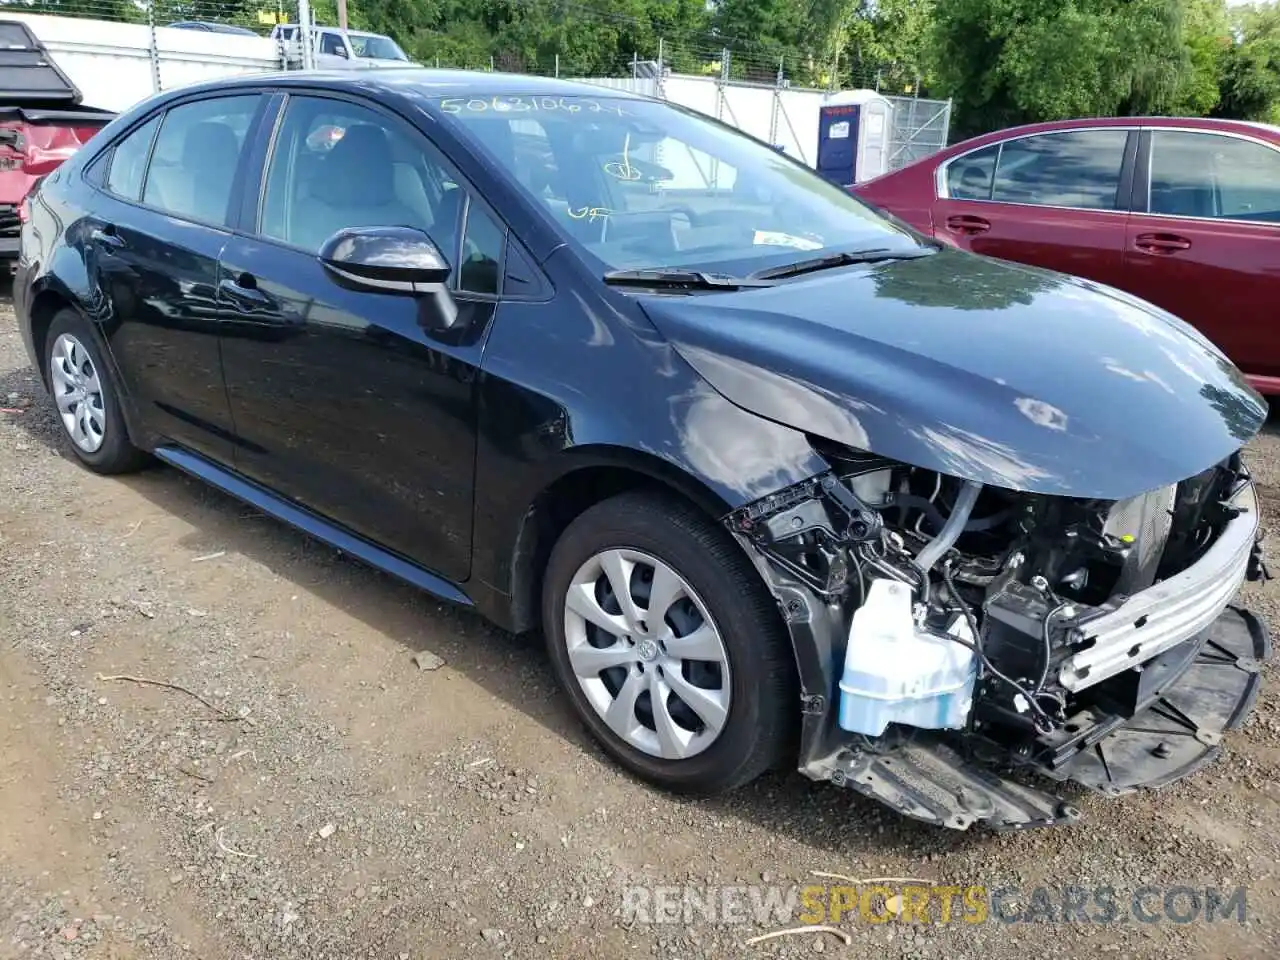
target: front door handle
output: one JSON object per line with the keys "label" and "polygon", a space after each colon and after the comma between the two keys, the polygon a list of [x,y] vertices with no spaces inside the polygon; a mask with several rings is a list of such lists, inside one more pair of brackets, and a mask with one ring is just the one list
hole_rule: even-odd
{"label": "front door handle", "polygon": [[124,242],[113,224],[105,224],[101,227],[93,230],[90,235],[92,241],[110,250],[117,250],[124,247]]}
{"label": "front door handle", "polygon": [[244,273],[235,278],[223,278],[217,286],[220,294],[240,307],[246,307],[250,309],[258,309],[269,306],[272,302],[270,297],[258,288],[256,280],[251,274]]}
{"label": "front door handle", "polygon": [[974,235],[986,232],[991,229],[991,223],[984,218],[974,215],[961,214],[949,216],[946,221],[946,226],[949,231],[965,235]]}
{"label": "front door handle", "polygon": [[1135,240],[1135,245],[1137,249],[1143,252],[1155,255],[1169,255],[1190,249],[1192,245],[1190,240],[1178,235],[1163,233],[1149,233],[1138,235]]}

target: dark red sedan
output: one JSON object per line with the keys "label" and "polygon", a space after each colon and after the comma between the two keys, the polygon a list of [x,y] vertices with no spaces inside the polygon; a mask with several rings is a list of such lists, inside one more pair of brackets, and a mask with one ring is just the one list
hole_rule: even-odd
{"label": "dark red sedan", "polygon": [[1156,304],[1201,329],[1242,369],[1260,392],[1280,395],[1280,127],[1237,121],[1172,118],[1103,118],[1044,123],[1007,129],[965,141],[900,170],[856,185],[855,193],[937,239],[973,252],[1067,272],[1120,288]]}

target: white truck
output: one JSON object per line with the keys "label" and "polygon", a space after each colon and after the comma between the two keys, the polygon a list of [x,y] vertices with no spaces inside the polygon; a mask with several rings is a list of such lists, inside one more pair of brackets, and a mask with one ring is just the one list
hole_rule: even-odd
{"label": "white truck", "polygon": [[[330,26],[312,26],[310,30],[310,44],[315,67],[322,70],[343,69],[370,69],[404,67],[413,65],[407,56],[394,40],[385,35],[361,31],[345,30]],[[283,43],[291,62],[301,63],[301,26],[297,24],[278,24],[272,29],[271,38]]]}

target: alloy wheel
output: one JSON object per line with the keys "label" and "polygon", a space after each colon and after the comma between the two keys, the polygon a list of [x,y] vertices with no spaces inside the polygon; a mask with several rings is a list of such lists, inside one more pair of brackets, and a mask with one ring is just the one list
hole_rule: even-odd
{"label": "alloy wheel", "polygon": [[105,440],[106,420],[104,388],[90,354],[78,338],[68,333],[63,333],[55,340],[50,360],[50,383],[60,417],[69,436],[78,449],[87,454],[97,453]]}
{"label": "alloy wheel", "polygon": [[587,700],[616,736],[644,754],[674,760],[689,758],[711,747],[725,726],[730,709],[730,679],[728,655],[718,628],[692,586],[670,566],[653,556],[629,549],[609,549],[593,555],[577,571],[565,596],[565,640],[572,670]]}

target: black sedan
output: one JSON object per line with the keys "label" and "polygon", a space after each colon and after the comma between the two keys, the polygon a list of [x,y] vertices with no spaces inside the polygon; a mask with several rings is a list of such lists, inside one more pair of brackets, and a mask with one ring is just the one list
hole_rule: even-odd
{"label": "black sedan", "polygon": [[952,827],[1049,825],[1077,814],[1052,791],[1024,783],[1018,768],[1112,793],[1174,779],[1200,766],[1248,713],[1269,643],[1259,621],[1232,602],[1244,579],[1262,577],[1257,500],[1239,451],[1265,420],[1265,405],[1219,351],[1179,320],[1137,299],[1087,282],[942,248],[763,144],[711,119],[661,102],[551,79],[419,70],[350,75],[251,76],[162,93],[120,116],[28,198],[14,297],[25,343],[54,400],[73,454],[98,473],[125,473],[158,458],[358,558],[516,631],[540,629],[564,692],[603,747],[630,771],[669,788],[706,793],[741,785],[780,762],[880,799],[906,814]]}

